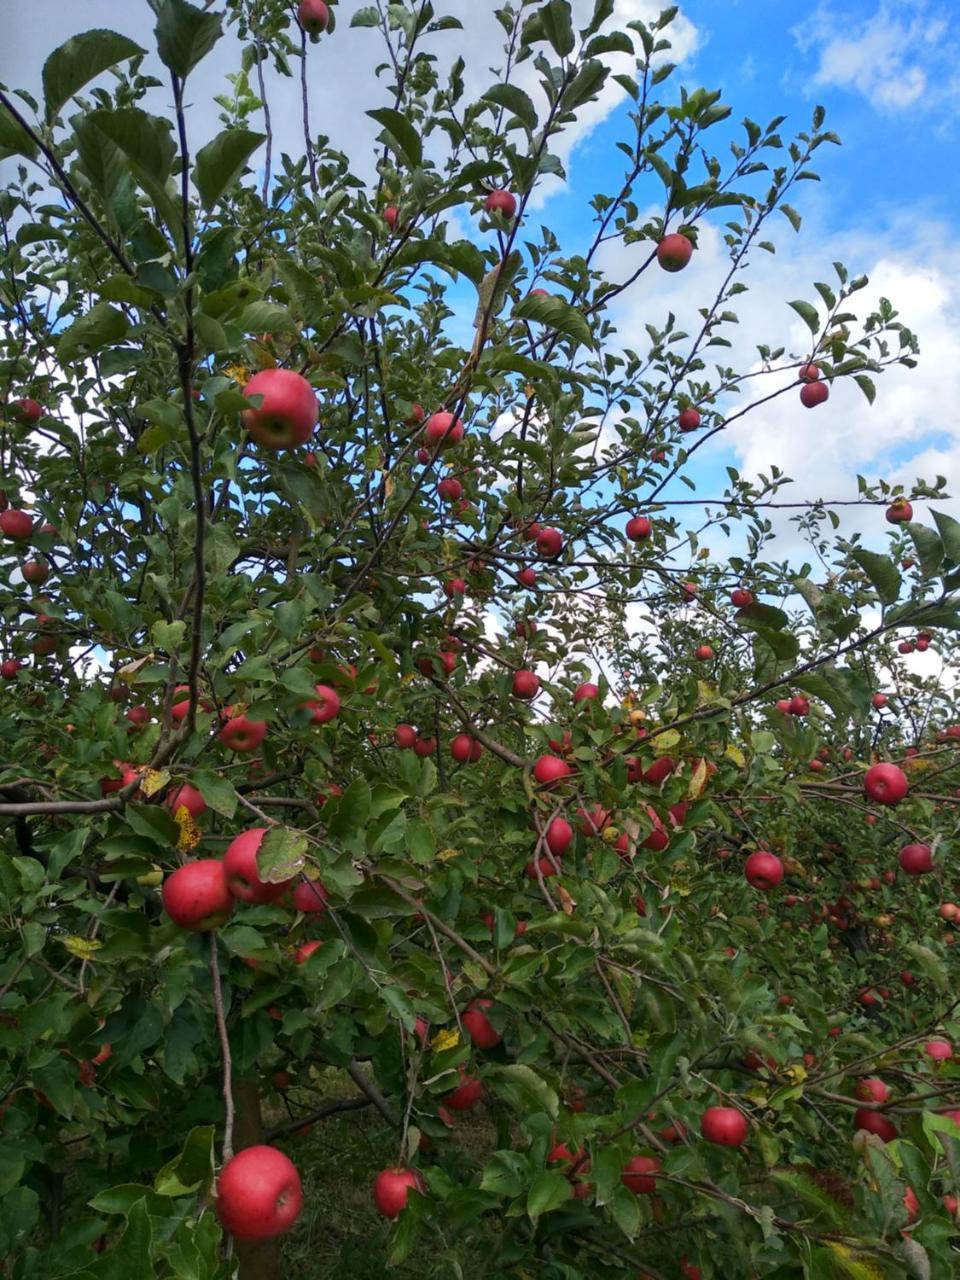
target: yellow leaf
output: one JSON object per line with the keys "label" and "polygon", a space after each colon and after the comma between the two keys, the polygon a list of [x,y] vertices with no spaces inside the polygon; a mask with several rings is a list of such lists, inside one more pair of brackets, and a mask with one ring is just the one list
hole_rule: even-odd
{"label": "yellow leaf", "polygon": [[396,486],[394,478],[392,474],[386,477],[385,484],[385,495],[387,499],[392,498]]}
{"label": "yellow leaf", "polygon": [[118,674],[119,678],[125,682],[132,685],[136,673],[144,666],[154,660],[155,654],[151,653],[145,657],[139,658],[119,669]]}
{"label": "yellow leaf", "polygon": [[668,730],[656,736],[653,740],[654,750],[661,754],[665,754],[669,752],[679,744],[681,740],[681,736],[679,732],[675,730]]}
{"label": "yellow leaf", "polygon": [[439,1031],[433,1038],[430,1043],[431,1050],[435,1052],[441,1052],[448,1049],[456,1047],[460,1041],[460,1035],[458,1030],[454,1029],[444,1029]]}
{"label": "yellow leaf", "polygon": [[199,844],[201,837],[201,832],[186,806],[182,805],[174,813],[174,818],[179,830],[177,848],[179,852],[190,852]]}
{"label": "yellow leaf", "polygon": [[252,376],[250,370],[244,366],[236,365],[228,365],[223,372],[225,375],[238,383],[242,386],[245,386]]}
{"label": "yellow leaf", "polygon": [[146,769],[141,776],[141,790],[149,797],[161,790],[170,782],[171,774],[166,770]]}
{"label": "yellow leaf", "polygon": [[788,1077],[792,1084],[798,1085],[803,1083],[807,1077],[807,1072],[804,1066],[800,1064],[794,1064],[785,1068],[784,1074]]}
{"label": "yellow leaf", "polygon": [[728,744],[725,750],[725,756],[733,761],[738,767],[743,768],[746,764],[746,759],[742,751],[737,747],[732,744]]}
{"label": "yellow leaf", "polygon": [[701,757],[695,769],[689,785],[687,795],[689,799],[698,799],[702,793],[707,780],[708,774],[705,759]]}
{"label": "yellow leaf", "polygon": [[453,848],[444,848],[438,852],[436,856],[437,860],[444,862],[456,857],[459,856],[460,850]]}
{"label": "yellow leaf", "polygon": [[698,680],[698,691],[699,705],[712,702],[716,697],[716,688],[709,683],[703,680]]}
{"label": "yellow leaf", "polygon": [[80,936],[71,935],[60,939],[63,945],[68,951],[72,955],[83,960],[90,960],[103,945],[101,941]]}
{"label": "yellow leaf", "polygon": [[560,900],[561,907],[564,913],[570,916],[574,913],[576,902],[566,890],[561,886],[557,886],[556,893]]}

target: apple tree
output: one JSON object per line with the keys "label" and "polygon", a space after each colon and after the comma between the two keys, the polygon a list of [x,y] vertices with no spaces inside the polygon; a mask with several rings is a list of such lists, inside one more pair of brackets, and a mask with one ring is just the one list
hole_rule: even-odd
{"label": "apple tree", "polygon": [[[737,301],[802,221],[793,203],[832,142],[821,109],[790,139],[781,120],[737,125],[718,91],[680,86],[668,52],[675,11],[618,25],[613,1],[520,0],[497,9],[504,54],[494,73],[464,63],[457,6],[150,0],[157,22],[149,51],[118,31],[92,30],[53,49],[43,68],[43,98],[0,89],[2,273],[0,277],[0,731],[7,746],[0,776],[0,1258],[10,1279],[317,1276],[299,1242],[312,1195],[289,1135],[351,1108],[375,1112],[393,1157],[358,1175],[383,1221],[365,1247],[379,1262],[445,1276],[926,1277],[956,1274],[960,1020],[950,975],[960,892],[951,858],[960,819],[956,691],[960,524],[945,511],[946,480],[794,497],[787,475],[729,475],[724,492],[698,495],[700,451],[778,396],[797,397],[827,432],[838,392],[854,382],[872,402],[890,365],[914,365],[920,348],[890,302],[862,306],[866,279],[838,263],[768,321],[769,345],[743,351]],[[540,213],[540,195],[563,180],[571,133],[615,82],[629,107],[616,163],[565,246]],[[314,129],[309,91],[349,24],[369,40],[375,150],[347,157]],[[641,333],[622,334],[625,301],[680,273],[689,288],[709,235],[726,262],[718,290],[703,289],[692,326],[651,302]],[[270,96],[300,82],[303,145],[281,149]],[[203,60],[224,40],[236,41],[239,69],[223,95]],[[782,337],[799,316],[811,336],[797,352]],[[220,108],[215,131],[203,133],[198,104]],[[910,655],[941,655],[933,678]],[[331,1076],[349,1096],[324,1101]]]}

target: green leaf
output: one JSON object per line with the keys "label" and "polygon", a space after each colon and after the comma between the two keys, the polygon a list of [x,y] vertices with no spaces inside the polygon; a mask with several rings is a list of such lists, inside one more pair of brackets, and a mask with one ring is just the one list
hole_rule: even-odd
{"label": "green leaf", "polygon": [[90,113],[84,118],[108,138],[134,164],[141,179],[146,179],[154,189],[162,187],[170,174],[176,150],[168,122],[137,108],[127,108],[115,110],[98,110]]}
{"label": "green leaf", "polygon": [[930,510],[938,529],[946,557],[954,564],[960,564],[960,522],[945,513]]}
{"label": "green leaf", "polygon": [[155,622],[151,628],[151,637],[156,647],[170,654],[176,653],[182,642],[186,632],[186,623],[181,619],[170,623],[159,621]]}
{"label": "green leaf", "polygon": [[808,1176],[794,1169],[778,1169],[771,1172],[770,1176],[775,1183],[810,1210],[816,1219],[827,1226],[843,1230],[847,1224],[847,1217],[840,1203],[820,1189]]}
{"label": "green leaf", "polygon": [[211,809],[229,819],[234,816],[238,803],[235,789],[226,779],[210,771],[197,769],[190,773],[190,782],[201,794]]}
{"label": "green leaf", "polygon": [[165,1196],[182,1196],[206,1187],[212,1182],[214,1171],[214,1125],[193,1128],[188,1135],[181,1152],[160,1170],[154,1181],[154,1188],[158,1194]]}
{"label": "green leaf", "polygon": [[106,70],[124,60],[144,55],[146,51],[127,37],[106,29],[95,29],[74,36],[53,52],[45,62],[42,75],[47,120],[52,121],[66,102],[83,87]]}
{"label": "green leaf", "polygon": [[264,836],[257,852],[257,865],[258,873],[263,881],[273,884],[281,883],[294,877],[303,869],[308,843],[307,838],[300,832],[287,827],[277,826],[268,829]]}
{"label": "green leaf", "polygon": [[213,47],[222,34],[221,15],[200,9],[182,0],[162,0],[155,29],[158,50],[161,60],[174,74],[183,79]]}
{"label": "green leaf", "polygon": [[789,205],[785,204],[780,204],[780,210],[788,219],[796,232],[800,232],[802,221],[801,215]]}
{"label": "green leaf", "polygon": [[735,619],[749,630],[770,629],[778,631],[783,629],[788,625],[789,619],[787,614],[779,608],[758,602],[754,602],[736,612]]}
{"label": "green leaf", "polygon": [[572,1197],[572,1185],[561,1172],[545,1170],[537,1174],[528,1194],[527,1203],[527,1214],[534,1219],[561,1206]]}
{"label": "green leaf", "polygon": [[932,530],[923,525],[910,521],[905,526],[913,542],[922,576],[928,578],[936,574],[942,564],[944,557],[944,545],[939,536]]}
{"label": "green leaf", "polygon": [[804,321],[815,336],[818,331],[820,326],[819,316],[816,308],[809,303],[801,300],[790,301],[789,305]]}
{"label": "green leaf", "polygon": [[278,333],[292,330],[296,327],[288,308],[265,300],[252,303],[243,309],[237,317],[237,322],[245,333]]}
{"label": "green leaf", "polygon": [[238,541],[230,528],[222,522],[214,523],[208,530],[205,547],[205,563],[208,571],[216,575],[225,572],[238,557],[240,549]]}
{"label": "green leaf", "polygon": [[350,27],[361,27],[374,28],[379,25],[379,15],[375,6],[366,6],[355,11],[351,19]]}
{"label": "green leaf", "polygon": [[876,396],[876,388],[872,379],[868,376],[864,374],[858,374],[854,376],[854,380],[857,384],[870,404],[874,403]]}
{"label": "green leaf", "polygon": [[524,1116],[539,1112],[543,1113],[556,1120],[559,1110],[559,1099],[553,1088],[532,1068],[523,1064],[512,1064],[491,1070],[488,1080],[495,1093],[502,1097],[519,1113]]}
{"label": "green leaf", "polygon": [[907,942],[903,944],[903,949],[907,955],[929,980],[931,980],[941,994],[947,989],[947,973],[945,964],[942,958],[925,945],[913,942]]}
{"label": "green leaf", "polygon": [[418,168],[422,161],[422,144],[420,136],[412,124],[400,111],[388,108],[379,108],[366,113],[382,126],[387,136],[387,140],[407,161],[411,168]]}
{"label": "green leaf", "polygon": [[555,296],[526,296],[514,306],[512,314],[514,319],[529,320],[544,324],[584,345],[593,348],[594,342],[590,328],[582,312],[563,299]]}
{"label": "green leaf", "polygon": [[413,819],[407,824],[406,833],[407,846],[410,857],[419,864],[426,864],[432,862],[436,855],[436,840],[433,832],[427,823],[420,819]]}
{"label": "green leaf", "polygon": [[851,558],[861,567],[883,603],[893,604],[899,596],[902,584],[901,575],[891,558],[862,548],[856,548],[851,553]]}
{"label": "green leaf", "polygon": [[357,834],[364,830],[369,820],[371,804],[371,793],[369,785],[365,779],[359,778],[354,780],[342,795],[335,802],[327,801],[331,808],[336,804],[336,810],[328,826],[329,834],[334,840]]}
{"label": "green leaf", "polygon": [[570,3],[566,0],[549,0],[538,12],[544,34],[556,53],[561,57],[566,57],[573,51],[575,42]]}
{"label": "green leaf", "polygon": [[30,137],[13,117],[9,114],[5,108],[0,107],[0,159],[15,155],[21,155],[33,160],[37,154],[37,149]]}
{"label": "green leaf", "polygon": [[128,322],[122,311],[105,302],[99,302],[85,315],[80,317],[62,332],[57,343],[57,354],[60,361],[66,364],[77,358],[85,358],[109,345],[114,345],[124,340],[129,328]]}
{"label": "green leaf", "polygon": [[257,150],[266,139],[266,135],[244,129],[235,128],[223,130],[197,153],[194,171],[194,180],[202,202],[207,209],[212,208],[231,184],[237,179],[253,152]]}
{"label": "green leaf", "polygon": [[505,83],[497,83],[483,94],[483,99],[505,108],[518,118],[531,132],[536,129],[538,121],[537,113],[533,103],[527,94],[517,86]]}
{"label": "green leaf", "polygon": [[608,74],[608,68],[596,58],[584,61],[574,79],[563,94],[562,106],[565,111],[572,111],[596,96],[602,88]]}

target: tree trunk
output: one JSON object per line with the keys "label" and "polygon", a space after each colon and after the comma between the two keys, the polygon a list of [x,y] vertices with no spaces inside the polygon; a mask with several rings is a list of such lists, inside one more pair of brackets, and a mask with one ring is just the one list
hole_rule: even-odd
{"label": "tree trunk", "polygon": [[[234,1080],[233,1092],[236,1111],[234,1135],[234,1146],[236,1151],[263,1143],[264,1137],[258,1082],[247,1080]],[[239,1280],[283,1280],[279,1241],[237,1241],[237,1255],[239,1262]]]}

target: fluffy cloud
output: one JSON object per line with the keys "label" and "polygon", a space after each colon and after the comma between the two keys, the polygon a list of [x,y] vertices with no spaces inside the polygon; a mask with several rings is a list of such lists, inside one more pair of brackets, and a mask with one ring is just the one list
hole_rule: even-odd
{"label": "fluffy cloud", "polygon": [[812,86],[837,87],[858,92],[880,111],[894,112],[909,106],[930,107],[956,95],[957,87],[953,72],[957,51],[956,41],[950,39],[950,23],[946,16],[933,14],[925,0],[909,0],[894,7],[883,2],[873,14],[858,23],[845,6],[842,16],[835,7],[823,4],[793,29],[793,35],[802,52],[814,51],[819,59]]}

